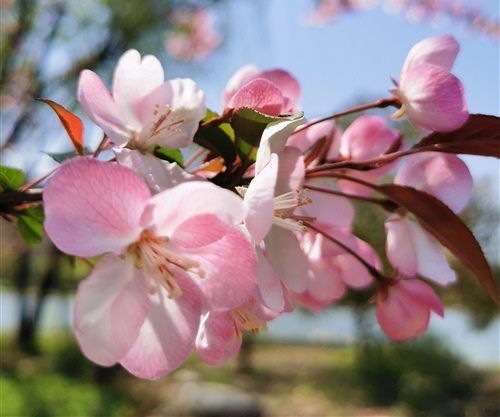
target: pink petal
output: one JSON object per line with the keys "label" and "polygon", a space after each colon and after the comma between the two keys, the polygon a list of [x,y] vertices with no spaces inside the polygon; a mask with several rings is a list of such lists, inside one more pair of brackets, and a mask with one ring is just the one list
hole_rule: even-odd
{"label": "pink petal", "polygon": [[328,259],[318,259],[320,260],[310,261],[310,270],[307,279],[307,292],[313,297],[318,300],[331,302],[331,301],[340,299],[346,294],[346,288],[341,278],[339,269],[330,263]]}
{"label": "pink petal", "polygon": [[429,308],[406,292],[404,287],[400,287],[400,283],[388,289],[387,299],[380,296],[377,297],[376,317],[379,324],[383,331],[393,340],[403,340],[420,335],[427,329],[430,319],[430,312]]}
{"label": "pink petal", "polygon": [[275,193],[276,196],[291,191],[301,189],[305,181],[305,167],[303,155],[297,148],[286,146],[281,153],[279,157],[279,167]]}
{"label": "pink petal", "polygon": [[272,82],[278,87],[285,98],[285,102],[282,111],[292,113],[298,110],[298,108],[301,92],[301,87],[297,80],[289,73],[281,69],[274,69],[261,72],[257,75],[258,78],[262,78]]}
{"label": "pink petal", "polygon": [[458,128],[469,118],[462,84],[459,79],[445,70],[437,66],[429,64],[422,64],[409,70],[401,80],[400,89],[404,97],[407,117],[416,126],[425,130],[447,132]]}
{"label": "pink petal", "polygon": [[448,285],[456,280],[456,274],[450,267],[447,260],[438,244],[436,240],[417,223],[406,220],[408,226],[411,231],[411,238],[417,254],[418,262],[418,273],[423,276],[436,282],[441,285]]}
{"label": "pink petal", "polygon": [[106,134],[115,145],[121,146],[128,142],[132,135],[128,128],[123,115],[97,74],[88,70],[84,70],[80,75],[78,83],[78,100],[89,118],[95,122]]}
{"label": "pink petal", "polygon": [[169,163],[156,157],[151,154],[144,154],[136,150],[125,148],[113,148],[117,160],[120,164],[131,169],[139,175],[146,183],[153,194],[158,193],[166,189],[175,187],[175,186],[188,181],[200,180],[200,178],[186,172],[176,163]]}
{"label": "pink petal", "polygon": [[231,312],[208,312],[202,318],[196,341],[196,349],[202,361],[209,365],[218,365],[224,363],[228,359],[238,353],[243,339],[236,337],[234,319]]}
{"label": "pink petal", "polygon": [[295,292],[303,292],[306,288],[306,281],[308,265],[307,259],[301,249],[295,235],[290,231],[280,227],[273,226],[265,239],[266,252],[271,263],[279,275],[281,279],[289,289]]}
{"label": "pink petal", "polygon": [[271,227],[274,216],[274,201],[275,189],[278,172],[278,155],[272,154],[269,162],[260,173],[256,175],[249,185],[244,197],[245,219],[245,225],[249,232],[253,242],[259,244],[266,235]]}
{"label": "pink petal", "polygon": [[334,261],[335,265],[339,268],[341,277],[343,281],[351,287],[356,288],[363,288],[369,286],[373,282],[373,278],[366,268],[351,254],[343,254],[336,257]]}
{"label": "pink petal", "polygon": [[284,310],[284,298],[281,281],[275,270],[265,254],[262,251],[258,246],[256,250],[258,261],[257,280],[260,294],[264,303],[272,310],[280,312]]}
{"label": "pink petal", "polygon": [[199,90],[195,82],[190,79],[175,79],[163,83],[147,95],[136,102],[134,111],[143,127],[139,140],[141,147],[152,148],[157,145],[170,149],[186,147],[192,143],[194,135],[199,127],[199,122],[206,115],[205,98],[203,91]]}
{"label": "pink petal", "polygon": [[123,260],[114,255],[106,255],[96,266],[88,277],[79,284],[74,305],[74,326],[76,338],[85,356],[102,366],[110,366],[121,360],[135,342],[139,334],[140,329],[148,313],[149,306],[148,289],[145,279],[139,271],[135,269],[132,261],[128,259]]}
{"label": "pink petal", "polygon": [[143,59],[137,50],[129,50],[121,56],[118,62],[114,73],[113,84],[113,96],[115,101],[123,112],[127,119],[128,123],[133,125],[136,129],[140,129],[140,123],[136,116],[135,109],[136,104],[144,97],[161,85],[164,81],[164,73],[161,64],[156,57],[147,54]]}
{"label": "pink petal", "polygon": [[294,300],[301,305],[306,308],[315,311],[320,311],[332,303],[332,300],[323,300],[317,299],[311,295],[307,290],[305,292],[294,294]]}
{"label": "pink petal", "polygon": [[180,366],[188,357],[193,348],[199,324],[201,312],[200,298],[196,287],[187,279],[177,276],[176,280],[182,289],[182,296],[174,299],[168,298],[168,294],[161,286],[157,286],[155,294],[150,295],[150,308],[149,313],[140,330],[140,334],[135,343],[125,356],[120,362],[123,367],[136,376],[147,379],[157,379]]}
{"label": "pink petal", "polygon": [[[315,218],[317,223],[326,224],[338,227],[350,227],[354,217],[354,208],[347,198],[321,192],[307,190],[307,196],[311,199],[312,203],[301,207],[296,211],[305,215],[310,216]],[[321,188],[336,190],[337,188],[336,183],[331,179],[318,179],[307,180],[307,184]]]}
{"label": "pink petal", "polygon": [[425,152],[405,157],[405,163],[399,170],[394,180],[395,184],[410,186],[433,195],[438,198],[451,208],[456,213],[460,212],[466,205],[472,193],[473,183],[471,175],[466,164],[455,155],[441,153]]}
{"label": "pink petal", "polygon": [[442,304],[439,298],[431,287],[419,280],[415,280],[402,280],[399,285],[414,299],[427,306],[431,310],[440,316],[444,318],[444,309]]}
{"label": "pink petal", "polygon": [[226,224],[213,214],[205,214],[189,218],[180,225],[172,236],[172,242],[180,248],[183,256],[200,264],[200,269],[205,273],[203,278],[193,275],[194,281],[201,291],[206,303],[206,309],[214,311],[228,310],[240,306],[248,300],[256,288],[257,259],[253,247],[238,227]]}
{"label": "pink petal", "polygon": [[257,153],[255,167],[255,172],[259,173],[269,161],[271,154],[274,153],[280,155],[284,149],[287,141],[294,129],[305,122],[304,116],[289,120],[291,119],[286,119],[270,123],[266,127],[263,132]]}
{"label": "pink petal", "polygon": [[75,158],[63,164],[60,168],[47,182],[43,194],[46,218],[44,227],[52,242],[62,251],[73,255],[85,257],[98,255],[107,252],[122,253],[127,246],[138,238],[142,230],[139,224],[141,216],[150,197],[150,193],[146,185],[133,171],[114,163],[97,161],[91,158]]}
{"label": "pink petal", "polygon": [[285,100],[279,88],[273,83],[262,78],[258,78],[249,82],[237,91],[231,99],[228,105],[229,108],[235,108],[248,107],[268,115],[277,116],[283,112]]}
{"label": "pink petal", "polygon": [[408,277],[412,277],[418,272],[418,255],[417,250],[413,241],[412,230],[410,223],[403,217],[393,213],[385,222],[385,228],[387,236],[386,241],[386,254],[391,264],[404,275]]}
{"label": "pink petal", "polygon": [[453,65],[460,48],[458,43],[452,35],[442,35],[440,36],[427,38],[414,45],[409,52],[402,69],[402,74],[422,64],[429,63],[441,67],[445,70],[450,71]]}
{"label": "pink petal", "polygon": [[232,224],[238,224],[242,222],[244,217],[242,199],[232,192],[205,181],[190,181],[179,185],[173,188],[163,191],[152,198],[142,220],[145,227],[151,225],[155,227],[158,235],[169,237],[173,233],[180,224],[192,217],[202,214],[213,214],[223,221]]}
{"label": "pink petal", "polygon": [[398,132],[388,127],[385,120],[381,117],[375,116],[365,115],[356,119],[345,131],[342,137],[340,147],[340,152],[343,158],[357,161],[368,160],[380,156],[389,150],[399,136]]}
{"label": "pink petal", "polygon": [[227,107],[230,100],[237,91],[244,85],[256,77],[258,71],[256,67],[252,65],[246,65],[237,71],[229,80],[223,92],[222,99],[222,107],[225,108]]}
{"label": "pink petal", "polygon": [[[299,148],[304,153],[314,145],[318,140],[332,136],[336,139],[340,139],[337,135],[339,128],[331,121],[325,121],[320,123],[315,124],[308,128],[290,136],[287,142],[287,146],[291,146]],[[333,148],[340,146],[340,141],[334,139]],[[337,157],[337,155],[333,154],[328,158],[333,159]]]}

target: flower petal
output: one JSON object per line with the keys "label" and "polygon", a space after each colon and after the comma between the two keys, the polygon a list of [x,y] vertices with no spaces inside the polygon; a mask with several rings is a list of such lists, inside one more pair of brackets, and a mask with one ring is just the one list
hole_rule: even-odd
{"label": "flower petal", "polygon": [[408,156],[394,179],[395,184],[410,186],[433,195],[438,198],[451,208],[456,214],[464,208],[472,193],[473,183],[471,175],[465,163],[456,156],[448,154],[431,152],[425,152]]}
{"label": "flower petal", "polygon": [[300,150],[294,147],[286,146],[279,156],[279,164],[278,175],[276,183],[275,195],[277,196],[291,191],[295,191],[302,188],[305,181],[305,169],[304,158]]}
{"label": "flower petal", "polygon": [[308,262],[306,257],[301,249],[296,236],[290,231],[281,227],[273,226],[269,232],[265,239],[266,252],[271,263],[278,273],[281,279],[289,289],[295,292],[303,292],[306,288],[306,282],[308,266]]}
{"label": "flower petal", "polygon": [[356,119],[345,131],[341,138],[340,153],[344,159],[359,161],[368,160],[383,155],[386,151],[390,149],[399,136],[398,132],[390,128],[382,117],[368,115],[364,115]]}
{"label": "flower petal", "polygon": [[263,302],[271,309],[278,312],[283,311],[285,302],[283,292],[281,281],[275,270],[259,246],[256,250],[258,261],[257,280],[260,293]]}
{"label": "flower petal", "polygon": [[226,189],[219,187],[212,183],[205,181],[190,181],[181,184],[173,188],[163,191],[152,198],[151,203],[145,212],[142,220],[144,225],[149,225],[154,227],[159,235],[168,237],[172,235],[178,226],[189,218],[203,214],[213,214],[223,221],[232,224],[238,224],[243,221],[244,215],[242,199],[234,193]]}
{"label": "flower petal", "polygon": [[255,78],[258,73],[257,68],[253,65],[246,65],[238,70],[229,80],[223,92],[222,99],[222,107],[225,108],[227,107],[230,100],[239,89],[244,85],[250,81]]}
{"label": "flower petal", "polygon": [[268,232],[271,227],[274,216],[274,201],[275,189],[278,172],[278,155],[272,154],[269,163],[254,178],[250,183],[245,193],[243,202],[245,211],[245,223],[254,244],[259,244]]}
{"label": "flower petal", "polygon": [[60,168],[47,182],[43,194],[46,217],[44,227],[52,242],[62,251],[73,255],[85,257],[98,255],[107,252],[121,253],[127,246],[138,238],[142,229],[139,224],[142,213],[150,197],[150,193],[145,183],[131,170],[114,163],[100,161],[90,158],[76,158],[62,164]]}
{"label": "flower petal", "polygon": [[184,170],[176,163],[169,163],[156,157],[151,154],[144,154],[136,150],[125,148],[114,148],[113,150],[119,163],[131,169],[139,175],[146,183],[153,194],[158,193],[166,189],[175,187],[175,186],[187,181],[200,180],[200,178],[188,173]]}
{"label": "flower petal", "polygon": [[201,312],[200,298],[196,288],[189,279],[176,276],[177,281],[182,290],[182,296],[171,300],[165,290],[161,286],[157,286],[155,294],[150,295],[150,308],[149,313],[141,328],[136,342],[120,362],[123,367],[136,376],[147,379],[157,379],[180,366],[188,357],[193,348],[199,324]]}
{"label": "flower petal", "polygon": [[162,66],[156,57],[151,55],[147,55],[141,59],[140,53],[136,50],[131,49],[124,53],[120,58],[115,69],[113,81],[113,96],[115,101],[120,108],[127,119],[128,123],[138,130],[140,129],[140,123],[136,116],[135,109],[137,103],[144,97],[154,90],[164,82],[164,74]]}
{"label": "flower petal", "polygon": [[404,97],[407,117],[417,127],[425,130],[445,132],[457,129],[467,120],[469,114],[467,110],[463,87],[459,79],[440,67],[430,64],[422,64],[409,70],[401,80],[400,89]]}
{"label": "flower petal", "polygon": [[120,146],[126,144],[132,135],[128,128],[124,116],[97,74],[89,70],[84,70],[80,75],[78,83],[78,100],[89,118],[102,128],[105,133],[115,145]]}
{"label": "flower petal", "polygon": [[379,324],[383,331],[393,340],[403,340],[420,335],[427,329],[430,319],[430,310],[426,305],[421,303],[418,299],[414,299],[400,284],[401,282],[388,289],[388,293],[386,298],[378,296],[377,299],[376,316]]}
{"label": "flower petal", "polygon": [[257,78],[247,83],[237,91],[228,103],[228,108],[235,108],[248,107],[268,115],[277,116],[282,113],[285,103],[285,99],[279,88],[273,83],[261,78]]}
{"label": "flower petal", "polygon": [[291,74],[284,70],[280,69],[269,70],[260,72],[257,77],[265,79],[275,84],[280,90],[285,99],[285,102],[283,107],[283,111],[292,113],[298,110],[301,93],[301,88],[298,82]]}
{"label": "flower petal", "polygon": [[205,96],[203,91],[197,88],[196,83],[190,79],[175,79],[163,83],[136,103],[134,110],[143,127],[139,140],[140,147],[151,148],[157,145],[170,149],[186,147],[192,143],[195,134],[199,126],[199,122],[206,115]]}
{"label": "flower petal", "polygon": [[106,255],[96,266],[88,277],[79,284],[74,305],[74,326],[76,338],[85,356],[102,366],[109,366],[115,364],[123,358],[136,341],[141,327],[148,313],[149,306],[148,289],[144,277],[135,269],[132,261],[128,259],[123,260],[114,255]]}
{"label": "flower petal", "polygon": [[283,150],[289,137],[296,127],[304,123],[305,119],[303,116],[292,120],[287,119],[269,123],[263,132],[257,153],[255,167],[255,172],[259,173],[269,161],[270,157],[272,153],[280,154]]}
{"label": "flower petal", "polygon": [[431,287],[423,282],[419,280],[415,280],[402,280],[399,285],[410,295],[416,300],[427,306],[429,309],[433,311],[440,316],[444,318],[444,308],[439,298]]}
{"label": "flower petal", "polygon": [[231,357],[236,355],[241,347],[242,339],[237,337],[235,333],[234,320],[231,312],[208,312],[202,318],[199,330],[196,339],[196,349],[202,361],[209,365],[218,365],[225,362]]}
{"label": "flower petal", "polygon": [[413,68],[425,63],[433,64],[443,68],[445,70],[450,71],[453,65],[460,48],[458,43],[452,35],[442,35],[439,36],[427,38],[414,45],[409,52],[402,69],[402,73],[405,73]]}
{"label": "flower petal", "polygon": [[175,231],[171,238],[172,242],[182,250],[182,255],[191,260],[198,262],[204,274],[204,278],[194,277],[194,281],[200,289],[205,302],[205,309],[213,311],[228,310],[240,306],[248,300],[256,289],[257,258],[253,247],[243,233],[238,227],[225,223],[213,214],[205,214],[186,219]]}

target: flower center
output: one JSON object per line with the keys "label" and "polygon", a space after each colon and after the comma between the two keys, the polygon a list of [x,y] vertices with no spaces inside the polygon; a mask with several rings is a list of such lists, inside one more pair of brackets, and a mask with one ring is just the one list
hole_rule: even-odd
{"label": "flower center", "polygon": [[244,331],[249,331],[255,334],[261,331],[267,331],[267,323],[261,319],[254,313],[247,309],[234,309],[232,312],[235,332],[238,338],[242,338]]}
{"label": "flower center", "polygon": [[[175,273],[179,269],[189,273],[193,273],[202,279],[204,276],[204,271],[200,269],[199,263],[183,256],[179,254],[180,250],[166,237],[158,237],[150,230],[144,230],[141,234],[139,240],[129,246],[128,253],[134,257],[136,267],[144,268],[149,278],[150,277],[165,289],[168,293],[169,298],[176,298],[183,294],[175,279]],[[153,294],[156,290],[153,286],[150,290]]]}
{"label": "flower center", "polygon": [[274,213],[273,224],[293,231],[304,232],[307,230],[303,223],[304,221],[311,222],[315,220],[313,217],[301,216],[293,213],[294,209],[311,203],[313,202],[309,197],[305,197],[305,191],[301,189],[294,191],[288,192],[275,197],[274,200]]}

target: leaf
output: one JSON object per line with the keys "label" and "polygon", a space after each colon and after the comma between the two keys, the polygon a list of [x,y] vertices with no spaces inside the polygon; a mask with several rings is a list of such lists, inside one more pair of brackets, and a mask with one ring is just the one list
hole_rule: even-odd
{"label": "leaf", "polygon": [[249,160],[252,162],[255,160],[256,150],[259,146],[263,131],[270,123],[288,120],[295,120],[303,117],[303,112],[299,112],[292,115],[282,116],[272,116],[266,115],[250,108],[243,107],[238,109],[232,114],[231,125],[234,130],[236,139],[235,140],[236,146],[238,153],[243,160]]}
{"label": "leaf", "polygon": [[498,302],[498,292],[490,268],[479,244],[469,229],[455,213],[442,202],[434,196],[410,187],[391,184],[385,184],[372,187],[416,216],[420,223],[445,247],[452,253],[469,269],[473,272],[483,287],[492,299]]}
{"label": "leaf", "polygon": [[[46,154],[56,161],[56,162],[61,163],[68,159],[69,159],[82,155],[82,154],[78,154],[76,151],[69,151],[71,152],[54,153],[50,152],[46,152]],[[85,147],[83,151],[83,154],[84,155],[88,155],[92,154],[92,152],[89,148]]]}
{"label": "leaf", "polygon": [[42,205],[37,206],[32,206],[22,211],[18,216],[17,228],[21,236],[29,245],[34,246],[42,242],[43,234],[44,211]]}
{"label": "leaf", "polygon": [[495,116],[476,114],[471,114],[465,124],[456,130],[451,132],[435,132],[425,137],[412,148],[423,151],[433,151],[460,154],[465,154],[500,157],[500,118]]}
{"label": "leaf", "polygon": [[168,149],[158,146],[154,149],[154,155],[159,158],[163,160],[165,160],[169,162],[174,162],[178,164],[179,166],[183,167],[183,162],[184,164],[182,153],[177,149]]}
{"label": "leaf", "polygon": [[0,164],[0,188],[4,191],[14,191],[18,189],[23,185],[25,181],[25,177],[23,171],[19,170],[19,169],[6,166]]}
{"label": "leaf", "polygon": [[59,104],[51,100],[47,99],[37,99],[49,105],[55,112],[59,118],[69,137],[78,155],[84,155],[84,142],[83,135],[84,127],[81,119],[71,112]]}

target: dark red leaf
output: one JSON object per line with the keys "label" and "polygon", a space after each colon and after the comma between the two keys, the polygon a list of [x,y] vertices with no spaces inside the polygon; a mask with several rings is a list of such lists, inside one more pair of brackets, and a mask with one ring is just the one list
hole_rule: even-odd
{"label": "dark red leaf", "polygon": [[59,104],[51,100],[47,99],[37,99],[49,105],[55,112],[59,118],[69,137],[76,151],[80,155],[84,155],[84,144],[83,133],[84,127],[82,122],[80,118],[75,115]]}
{"label": "dark red leaf", "polygon": [[491,298],[498,302],[498,292],[490,268],[479,244],[469,229],[454,212],[438,199],[431,195],[413,188],[391,184],[375,186],[375,189],[415,215],[422,225],[444,246],[451,252],[468,268],[474,273],[479,281]]}
{"label": "dark red leaf", "polygon": [[456,130],[451,132],[436,132],[429,135],[412,147],[423,151],[434,151],[459,154],[465,154],[500,157],[500,118],[495,116],[476,114],[471,114],[463,126]]}

